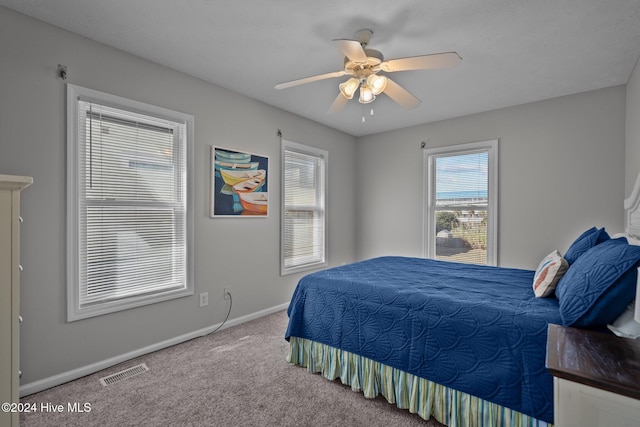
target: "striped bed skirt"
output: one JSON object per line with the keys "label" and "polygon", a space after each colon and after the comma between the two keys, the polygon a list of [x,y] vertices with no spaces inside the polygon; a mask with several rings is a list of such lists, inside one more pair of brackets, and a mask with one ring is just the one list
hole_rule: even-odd
{"label": "striped bed skirt", "polygon": [[553,425],[499,405],[427,380],[355,354],[302,338],[290,337],[290,352],[286,359],[289,363],[307,368],[311,373],[318,373],[330,380],[340,379],[343,384],[350,386],[353,391],[362,392],[366,398],[374,398],[381,394],[388,402],[417,415],[426,420],[432,417],[441,423],[451,427],[553,427]]}

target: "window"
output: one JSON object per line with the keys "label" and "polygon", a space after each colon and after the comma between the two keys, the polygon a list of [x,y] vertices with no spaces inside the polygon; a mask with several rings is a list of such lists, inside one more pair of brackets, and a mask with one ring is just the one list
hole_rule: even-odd
{"label": "window", "polygon": [[282,177],[281,242],[281,274],[286,274],[326,265],[326,221],[325,217],[326,205],[325,200],[326,184],[327,152],[288,141],[282,140]]}
{"label": "window", "polygon": [[191,180],[189,173],[194,117],[72,85],[67,86],[68,167],[68,320],[71,321],[193,294],[191,251],[192,237]]}
{"label": "window", "polygon": [[425,170],[425,253],[428,258],[478,264],[497,265],[497,218],[498,194],[497,190],[498,174],[498,140],[487,141],[425,150],[424,154]]}

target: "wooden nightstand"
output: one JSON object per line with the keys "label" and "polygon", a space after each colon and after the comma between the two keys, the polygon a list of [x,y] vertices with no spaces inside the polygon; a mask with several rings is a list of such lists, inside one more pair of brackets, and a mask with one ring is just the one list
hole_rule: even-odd
{"label": "wooden nightstand", "polygon": [[554,377],[554,398],[555,418],[554,423],[556,427],[593,427],[597,426],[634,427],[640,426],[640,340],[632,340],[605,333],[566,327],[551,324],[548,329],[547,354],[546,366]]}

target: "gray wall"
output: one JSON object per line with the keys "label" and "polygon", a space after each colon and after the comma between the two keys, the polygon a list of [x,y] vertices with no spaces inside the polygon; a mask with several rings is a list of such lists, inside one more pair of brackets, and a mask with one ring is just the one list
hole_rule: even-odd
{"label": "gray wall", "polygon": [[626,86],[626,137],[625,170],[626,177],[625,180],[625,197],[629,197],[640,171],[640,62],[637,62],[634,70]]}
{"label": "gray wall", "polygon": [[[23,385],[107,359],[222,322],[228,305],[223,299],[223,286],[233,286],[233,318],[249,315],[288,302],[300,275],[281,277],[279,271],[280,141],[275,133],[280,128],[287,139],[329,151],[329,177],[328,202],[330,266],[353,261],[355,256],[354,180],[350,179],[356,160],[355,138],[164,67],[110,48],[0,7],[0,173],[34,176],[34,183],[23,195],[22,265],[26,268],[22,275],[21,309],[24,320],[21,331]],[[56,76],[57,63],[68,65],[70,83],[195,115],[195,296],[188,297],[71,323],[66,322],[66,270],[65,266],[66,174],[65,83]],[[209,194],[209,157],[211,144],[270,156],[270,186],[271,200],[269,217],[260,219],[212,219],[208,218]],[[197,293],[209,292],[209,307],[199,309]]]}
{"label": "gray wall", "polygon": [[433,147],[499,138],[499,238],[498,263],[502,266],[535,269],[542,258],[554,249],[564,252],[579,233],[592,225],[603,226],[613,233],[623,231],[625,131],[625,86],[605,89],[547,100],[359,138],[357,154],[359,164],[357,182],[364,183],[357,193],[357,237],[358,259],[390,254],[422,256],[422,210],[423,176],[421,140]]}

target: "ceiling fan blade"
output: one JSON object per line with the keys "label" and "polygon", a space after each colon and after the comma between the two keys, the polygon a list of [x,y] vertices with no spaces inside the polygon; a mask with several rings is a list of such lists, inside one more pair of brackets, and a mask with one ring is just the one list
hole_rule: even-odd
{"label": "ceiling fan blade", "polygon": [[336,39],[332,41],[335,41],[337,45],[341,52],[350,60],[357,63],[367,63],[367,56],[360,42],[354,40],[340,39]]}
{"label": "ceiling fan blade", "polygon": [[337,97],[335,99],[330,107],[328,111],[330,113],[334,113],[338,112],[343,109],[349,100],[349,99],[345,97],[342,93],[338,93]]}
{"label": "ceiling fan blade", "polygon": [[441,53],[426,55],[394,59],[382,62],[379,67],[384,71],[389,72],[404,71],[424,69],[433,69],[453,67],[459,64],[463,59],[455,52],[447,52],[445,53]]}
{"label": "ceiling fan blade", "polygon": [[318,75],[313,76],[291,81],[278,84],[275,87],[275,89],[283,89],[299,85],[317,81],[332,78],[339,77],[343,76],[347,74],[344,70],[339,71]]}
{"label": "ceiling fan blade", "polygon": [[418,107],[422,101],[417,98],[399,85],[387,77],[387,84],[385,88],[384,93],[397,103],[402,106],[409,109]]}

